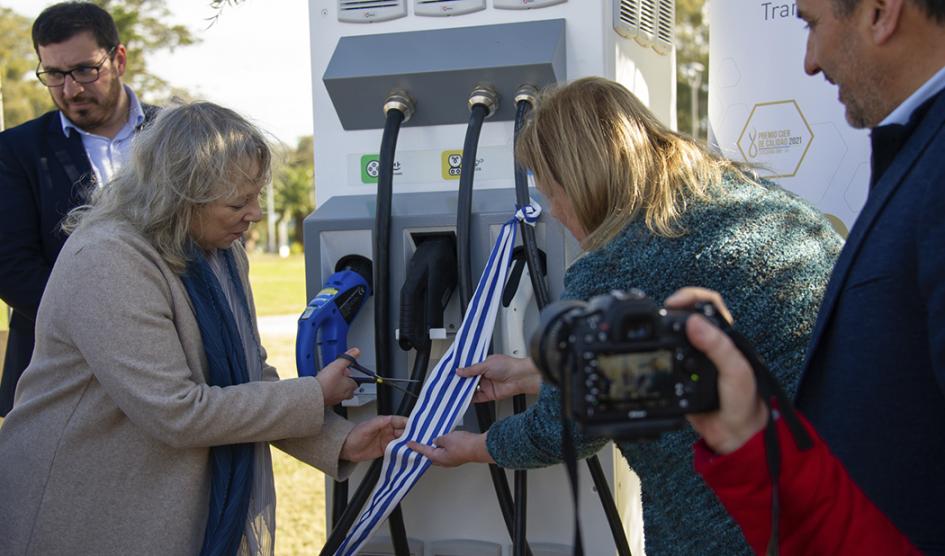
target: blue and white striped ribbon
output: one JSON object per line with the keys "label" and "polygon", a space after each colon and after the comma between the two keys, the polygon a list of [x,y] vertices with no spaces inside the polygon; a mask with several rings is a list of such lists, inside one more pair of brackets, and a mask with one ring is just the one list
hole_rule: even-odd
{"label": "blue and white striped ribbon", "polygon": [[479,377],[465,378],[456,375],[456,369],[482,362],[487,355],[516,237],[518,220],[534,226],[541,212],[540,206],[533,202],[531,206],[518,209],[514,217],[503,225],[454,341],[425,382],[403,435],[386,446],[380,478],[372,493],[369,503],[363,510],[335,554],[346,556],[355,554],[431,465],[429,459],[409,449],[407,445],[410,440],[429,445],[436,438],[449,432],[461,421],[472,399]]}
{"label": "blue and white striped ribbon", "polygon": [[515,219],[523,222],[531,226],[535,226],[542,212],[542,208],[538,203],[531,199],[530,200],[530,204],[523,207],[516,204],[516,210]]}

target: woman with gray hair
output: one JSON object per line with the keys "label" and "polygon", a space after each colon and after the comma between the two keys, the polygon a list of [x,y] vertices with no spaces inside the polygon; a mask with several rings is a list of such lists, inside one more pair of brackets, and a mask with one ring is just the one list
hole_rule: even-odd
{"label": "woman with gray hair", "polygon": [[338,479],[349,475],[355,462],[376,458],[405,425],[405,418],[385,416],[356,425],[334,414],[329,408],[352,396],[355,386],[342,359],[326,367],[316,376],[281,381],[260,346],[241,235],[260,217],[259,194],[269,179],[271,152],[261,133],[236,113],[207,102],[168,108],[137,138],[131,160],[112,183],[96,191],[90,204],[71,213],[64,227],[71,233],[54,268],[38,313],[36,351],[18,387],[14,408],[0,429],[0,531],[5,554],[272,554],[274,549],[275,503],[269,443]]}

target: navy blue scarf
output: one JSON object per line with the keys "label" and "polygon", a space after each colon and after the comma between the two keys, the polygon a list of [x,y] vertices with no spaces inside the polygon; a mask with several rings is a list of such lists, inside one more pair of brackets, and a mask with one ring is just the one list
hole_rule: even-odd
{"label": "navy blue scarf", "polygon": [[[204,255],[196,248],[191,251],[191,260],[181,278],[194,308],[208,364],[208,385],[225,387],[249,382],[249,378],[243,346],[235,320],[223,291]],[[211,485],[209,511],[201,555],[206,556],[236,555],[242,538],[252,489],[254,458],[254,444],[247,443],[216,446],[210,449],[211,473]],[[236,272],[232,254],[226,249],[223,254],[229,276],[244,308],[248,308],[241,282]]]}

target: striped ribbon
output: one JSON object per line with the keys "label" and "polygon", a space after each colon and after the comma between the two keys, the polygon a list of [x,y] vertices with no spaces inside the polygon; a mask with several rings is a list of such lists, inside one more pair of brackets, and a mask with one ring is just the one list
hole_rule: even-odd
{"label": "striped ribbon", "polygon": [[355,554],[431,465],[430,460],[406,447],[409,441],[430,445],[434,439],[451,431],[462,419],[472,399],[479,377],[464,378],[456,375],[456,369],[471,366],[484,360],[487,355],[516,237],[518,220],[534,226],[541,213],[541,207],[534,202],[529,206],[518,208],[514,216],[503,225],[454,341],[425,382],[403,435],[386,446],[380,478],[372,493],[369,503],[363,510],[335,554],[346,556]]}

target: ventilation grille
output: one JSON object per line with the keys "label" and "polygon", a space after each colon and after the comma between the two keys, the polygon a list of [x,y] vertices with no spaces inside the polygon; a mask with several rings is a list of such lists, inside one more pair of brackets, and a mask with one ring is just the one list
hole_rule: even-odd
{"label": "ventilation grille", "polygon": [[673,48],[675,35],[674,31],[675,27],[675,0],[659,0],[658,17],[656,29],[656,39],[654,45],[654,49],[661,54],[668,54]]}
{"label": "ventilation grille", "polygon": [[415,15],[422,16],[448,16],[459,15],[484,10],[486,7],[485,0],[415,0],[414,9]]}
{"label": "ventilation grille", "polygon": [[566,2],[568,0],[494,0],[493,7],[497,9],[533,9],[545,7]]}
{"label": "ventilation grille", "polygon": [[383,21],[404,17],[407,13],[406,0],[338,0],[338,20],[343,22],[362,23],[367,23]]}
{"label": "ventilation grille", "polygon": [[616,0],[615,5],[615,30],[620,34],[628,38],[634,38],[639,30],[639,0]]}
{"label": "ventilation grille", "polygon": [[614,0],[614,28],[617,33],[627,38],[632,38],[644,46],[653,48],[657,52],[665,55],[672,51],[674,39],[675,9],[675,0]]}
{"label": "ventilation grille", "polygon": [[639,36],[644,37],[650,42],[655,35],[656,19],[656,12],[657,8],[655,1],[642,0],[638,3],[640,12],[639,23]]}

